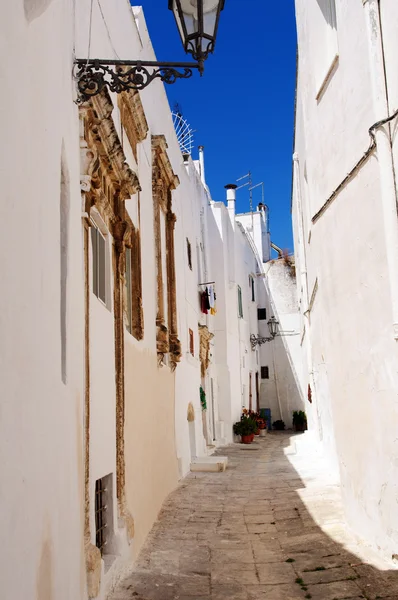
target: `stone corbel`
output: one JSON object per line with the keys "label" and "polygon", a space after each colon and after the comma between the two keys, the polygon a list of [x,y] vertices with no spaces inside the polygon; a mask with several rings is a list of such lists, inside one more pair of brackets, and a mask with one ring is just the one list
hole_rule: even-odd
{"label": "stone corbel", "polygon": [[170,334],[170,338],[169,347],[170,355],[171,371],[175,371],[177,364],[181,361],[182,353],[181,343],[176,334]]}
{"label": "stone corbel", "polygon": [[157,337],[156,335],[157,342],[157,346],[158,364],[160,365],[163,361],[164,357],[169,351],[169,334],[167,328],[162,321],[157,321]]}

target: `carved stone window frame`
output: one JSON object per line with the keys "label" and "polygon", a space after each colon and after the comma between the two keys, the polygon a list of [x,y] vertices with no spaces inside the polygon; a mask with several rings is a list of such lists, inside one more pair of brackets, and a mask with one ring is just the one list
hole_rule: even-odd
{"label": "carved stone window frame", "polygon": [[96,597],[100,589],[101,567],[101,557],[97,548],[91,543],[90,514],[92,504],[90,492],[90,297],[89,230],[92,224],[91,220],[95,208],[113,239],[113,251],[112,262],[114,283],[113,288],[113,306],[115,337],[116,432],[116,485],[119,513],[119,517],[124,520],[128,539],[134,538],[134,520],[127,507],[125,491],[124,423],[125,417],[124,364],[124,306],[125,248],[139,245],[139,236],[132,224],[125,207],[125,201],[141,190],[138,177],[128,164],[112,115],[114,107],[107,89],[80,106],[81,191],[82,190],[85,260],[85,371],[86,375],[85,392],[85,540],[88,592],[90,598]]}
{"label": "carved stone window frame", "polygon": [[[176,287],[174,236],[176,217],[172,209],[172,191],[176,189],[180,182],[178,176],[174,174],[168,155],[166,139],[163,135],[152,135],[152,179],[154,214],[155,256],[157,275],[157,310],[156,321],[157,333],[156,337],[157,345],[158,365],[163,364],[165,355],[169,354],[171,370],[175,369],[182,356],[181,343],[178,337]],[[165,217],[166,265],[166,272],[167,282],[163,281],[161,218],[160,219],[161,210]],[[164,297],[164,287],[167,295],[167,315],[165,314]]]}

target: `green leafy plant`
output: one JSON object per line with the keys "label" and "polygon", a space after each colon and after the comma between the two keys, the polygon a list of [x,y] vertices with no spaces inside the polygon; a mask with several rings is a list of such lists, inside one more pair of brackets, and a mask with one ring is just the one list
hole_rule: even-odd
{"label": "green leafy plant", "polygon": [[235,435],[240,436],[242,435],[242,426],[241,421],[237,422],[233,425],[233,431]]}
{"label": "green leafy plant", "polygon": [[207,408],[206,395],[202,387],[200,387],[200,399],[202,410],[206,410]]}
{"label": "green leafy plant", "polygon": [[306,414],[305,412],[301,410],[299,411],[295,410],[294,412],[293,410],[293,425],[297,432],[298,431],[303,431],[307,429],[307,419]]}
{"label": "green leafy plant", "polygon": [[277,420],[272,423],[274,430],[285,430],[285,424],[283,420]]}

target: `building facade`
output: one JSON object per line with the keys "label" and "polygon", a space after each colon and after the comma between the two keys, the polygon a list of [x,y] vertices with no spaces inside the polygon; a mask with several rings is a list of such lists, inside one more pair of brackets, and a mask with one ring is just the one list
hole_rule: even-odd
{"label": "building facade", "polygon": [[397,350],[398,296],[397,279],[398,241],[396,172],[398,156],[395,110],[398,106],[397,51],[396,30],[398,22],[398,4],[390,0],[319,0],[310,3],[297,0],[298,58],[295,139],[293,163],[294,172],[292,205],[298,289],[301,318],[301,344],[304,369],[303,382],[308,391],[307,410],[311,427],[325,453],[340,470],[344,503],[348,520],[355,531],[390,559],[396,552],[396,505],[397,454],[395,428],[391,424],[397,420]]}
{"label": "building facade", "polygon": [[[73,71],[73,58],[128,56],[155,60],[142,9],[132,8],[127,0],[101,0],[101,4],[87,0],[19,0],[8,7],[8,18],[0,24],[1,37],[13,51],[13,59],[2,68],[3,98],[0,120],[2,129],[0,270],[4,292],[0,312],[0,376],[2,383],[0,433],[1,485],[1,531],[6,541],[1,550],[0,587],[4,600],[105,598],[121,576],[130,569],[159,513],[163,501],[190,469],[193,460],[210,455],[215,447],[232,441],[232,427],[244,408],[268,406],[268,394],[262,397],[260,349],[251,350],[250,336],[259,334],[258,309],[265,305],[267,292],[263,263],[270,259],[267,217],[261,209],[249,217],[235,214],[234,186],[229,186],[227,203],[213,202],[205,180],[203,149],[197,162],[180,152],[164,87],[158,80],[141,92],[127,91],[117,94],[105,89],[88,101],[79,97]],[[16,72],[25,73],[23,93],[16,83]],[[13,224],[17,224],[21,242],[17,244]],[[14,577],[23,568],[24,577]]]}

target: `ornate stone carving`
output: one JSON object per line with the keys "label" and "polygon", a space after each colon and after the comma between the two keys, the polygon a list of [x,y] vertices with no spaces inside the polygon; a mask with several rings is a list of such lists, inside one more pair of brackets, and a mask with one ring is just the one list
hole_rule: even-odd
{"label": "ornate stone carving", "polygon": [[[116,394],[116,481],[119,515],[124,522],[128,539],[131,540],[134,535],[134,520],[126,506],[125,489],[125,459],[124,436],[125,413],[124,364],[124,302],[125,248],[133,246],[135,239],[133,225],[126,211],[124,201],[140,189],[137,176],[127,163],[112,116],[113,105],[108,92],[104,91],[80,107],[81,188],[84,193],[84,210],[89,214],[92,207],[96,208],[114,240],[112,263],[114,278],[114,307]],[[88,590],[90,598],[97,597],[100,591],[101,557],[99,550],[90,544],[90,494],[89,490],[90,476],[89,466],[90,434],[89,426],[90,402],[90,388],[86,387],[85,406],[88,424],[85,433],[86,449],[85,464],[85,524],[86,558]],[[89,340],[89,224],[87,219],[85,233],[86,344],[86,377],[89,382],[90,347]]]}
{"label": "ornate stone carving", "polygon": [[131,90],[122,92],[118,97],[118,103],[120,111],[122,125],[125,130],[134,155],[137,161],[137,145],[146,138],[148,131],[148,124],[145,115],[139,92]]}
{"label": "ornate stone carving", "polygon": [[204,378],[209,367],[210,363],[210,342],[214,336],[214,334],[210,332],[206,326],[199,325],[200,347],[199,353],[201,365],[201,374],[202,378]]}
{"label": "ornate stone carving", "polygon": [[[174,230],[176,217],[172,210],[172,191],[179,185],[179,179],[174,173],[167,152],[167,145],[163,135],[152,136],[152,148],[153,170],[152,182],[154,209],[154,224],[156,255],[157,277],[157,327],[157,348],[159,365],[163,360],[164,354],[170,351],[170,367],[173,372],[181,358],[181,344],[178,338],[177,323],[176,286],[174,247]],[[167,329],[165,326],[166,318],[164,304],[164,293],[161,220],[160,211],[164,213],[165,219],[166,257],[165,256],[167,279],[166,283],[167,301]],[[165,333],[160,327],[165,327],[167,334],[167,350],[165,342]]]}
{"label": "ornate stone carving", "polygon": [[191,402],[188,404],[187,417],[188,422],[194,422],[195,420],[195,413],[194,408],[192,403]]}

